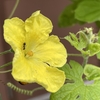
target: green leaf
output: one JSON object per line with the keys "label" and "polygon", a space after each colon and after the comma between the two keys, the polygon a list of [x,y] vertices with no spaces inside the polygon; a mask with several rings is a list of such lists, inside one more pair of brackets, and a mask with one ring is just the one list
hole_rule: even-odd
{"label": "green leaf", "polygon": [[76,1],[76,2],[67,6],[66,7],[62,12],[59,17],[58,20],[58,25],[61,27],[66,27],[71,26],[77,23],[82,24],[86,23],[81,21],[80,21],[75,18],[75,10],[77,6],[80,1]]}
{"label": "green leaf", "polygon": [[86,1],[86,0],[82,2],[78,5],[78,6],[75,11],[75,18],[78,20],[91,23],[91,22],[100,21],[100,0],[90,0]]}
{"label": "green leaf", "polygon": [[87,79],[90,80],[96,80],[100,79],[100,68],[91,64],[87,64],[84,69],[84,74],[85,74]]}
{"label": "green leaf", "polygon": [[100,60],[100,52],[98,54],[97,52],[97,56],[96,54],[98,60],[99,58]]}
{"label": "green leaf", "polygon": [[69,36],[65,36],[64,38],[68,41],[69,41],[71,45],[75,47],[77,50],[82,51],[82,49],[86,48],[87,44],[88,44],[88,40],[85,35],[85,34],[81,32],[80,34],[79,32],[79,40],[76,34],[72,33],[71,32]]}
{"label": "green leaf", "polygon": [[77,45],[79,44],[78,39],[76,35],[77,34],[72,33],[68,33],[71,35],[63,37],[68,41],[69,41],[71,45],[75,47],[77,49],[78,49]]}
{"label": "green leaf", "polygon": [[92,43],[88,45],[87,50],[82,50],[81,53],[85,55],[92,56],[96,55],[96,53],[99,57],[98,53],[100,52],[100,44],[98,43]]}
{"label": "green leaf", "polygon": [[70,79],[74,80],[74,83],[68,83],[63,86],[60,90],[55,93],[52,93],[50,97],[50,100],[100,100],[100,80],[96,80],[95,82],[91,84],[87,84],[82,81],[83,70],[82,66],[78,63],[74,61],[71,61],[69,66],[67,63],[66,68],[67,66],[66,70],[67,68],[66,75],[68,79]]}
{"label": "green leaf", "polygon": [[63,37],[69,42],[71,42],[69,43],[77,49],[78,41],[78,39],[74,33],[68,33],[71,35]]}
{"label": "green leaf", "polygon": [[88,41],[86,34],[85,34],[82,32],[80,32],[79,35],[79,40],[78,49],[79,47],[81,51],[82,49],[87,47]]}
{"label": "green leaf", "polygon": [[100,52],[100,43],[89,43],[89,41],[85,33],[81,32],[79,33],[79,37],[76,36],[76,34],[72,33],[69,34],[71,35],[63,37],[69,42],[71,42],[69,43],[73,46],[84,55],[93,56],[98,53]]}
{"label": "green leaf", "polygon": [[100,44],[98,43],[92,43],[90,44],[89,45],[87,51],[89,51],[89,56],[92,56],[100,52]]}
{"label": "green leaf", "polygon": [[58,25],[61,27],[71,26],[72,25],[77,22],[77,21],[74,16],[74,5],[72,4],[70,5],[68,5],[63,11],[60,15],[58,21]]}
{"label": "green leaf", "polygon": [[[70,64],[65,64],[61,69],[64,71],[67,78],[67,79],[72,80],[76,82],[79,80],[80,82],[80,78],[82,80],[83,69],[81,65],[78,63],[72,60],[68,63]],[[77,73],[76,74],[76,72],[77,72]]]}

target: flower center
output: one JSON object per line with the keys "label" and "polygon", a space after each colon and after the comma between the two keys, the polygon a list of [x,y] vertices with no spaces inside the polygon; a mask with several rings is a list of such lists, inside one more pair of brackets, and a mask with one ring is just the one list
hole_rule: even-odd
{"label": "flower center", "polygon": [[28,52],[27,53],[28,56],[33,56],[33,51],[30,51]]}
{"label": "flower center", "polygon": [[31,58],[33,55],[33,51],[27,51],[29,52],[25,53],[25,57],[27,58]]}
{"label": "flower center", "polygon": [[[29,50],[31,51],[29,51],[25,53],[25,57],[29,57],[33,56],[33,51]],[[24,41],[23,45],[23,49],[24,51],[26,47],[26,43]]]}

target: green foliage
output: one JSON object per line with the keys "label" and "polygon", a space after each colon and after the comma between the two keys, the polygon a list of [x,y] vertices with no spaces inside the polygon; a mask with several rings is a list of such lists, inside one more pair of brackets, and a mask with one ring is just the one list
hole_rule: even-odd
{"label": "green foliage", "polygon": [[100,44],[98,43],[92,43],[88,45],[87,51],[84,51],[84,53],[86,53],[90,56],[92,56],[100,52]]}
{"label": "green foliage", "polygon": [[82,81],[83,82],[82,80],[83,70],[82,66],[78,63],[72,60],[68,63],[70,64],[66,64],[60,69],[64,71],[67,79],[69,80],[73,80],[74,82],[78,82]]}
{"label": "green foliage", "polygon": [[67,6],[61,14],[58,20],[58,25],[61,27],[72,26],[72,25],[77,23],[78,19],[77,21],[74,16],[75,16],[74,9],[74,5],[72,4],[68,6]]}
{"label": "green foliage", "polygon": [[100,59],[100,52],[98,53],[97,54],[97,58]]}
{"label": "green foliage", "polygon": [[85,22],[77,20],[75,17],[75,10],[80,2],[84,1],[82,0],[72,0],[74,3],[71,4],[65,7],[65,8],[60,15],[58,21],[58,25],[61,27],[66,27],[71,26],[78,23],[80,24],[84,24]]}
{"label": "green foliage", "polygon": [[68,65],[67,63],[64,67],[66,67],[66,71],[65,71],[67,78],[67,79],[72,80],[75,82],[73,83],[68,83],[63,86],[59,91],[53,94],[53,93],[51,94],[50,99],[51,100],[100,100],[100,80],[93,81],[95,82],[91,84],[87,84],[83,82],[82,77],[84,70],[80,64],[74,61],[70,61]]}
{"label": "green foliage", "polygon": [[[95,43],[95,40],[99,37],[97,36],[92,33],[92,29],[90,27],[89,29],[85,28],[84,30],[80,31],[76,34],[72,33],[68,33],[71,35],[65,37],[66,40],[70,42],[69,43],[73,46],[84,55],[92,56],[100,52],[100,43]],[[80,36],[77,36],[78,35]]]}
{"label": "green foliage", "polygon": [[65,8],[62,12],[59,17],[58,24],[60,27],[66,27],[71,26],[75,24],[80,24],[91,23],[95,22],[98,27],[100,27],[100,0],[71,0],[72,2],[73,3],[69,5],[65,7]]}
{"label": "green foliage", "polygon": [[75,11],[75,18],[81,21],[87,22],[92,23],[90,22],[100,21],[100,1],[90,0],[86,0],[88,1],[84,1],[80,3]]}
{"label": "green foliage", "polygon": [[84,74],[85,74],[87,79],[90,80],[99,80],[100,78],[100,68],[96,66],[91,64],[87,64],[84,69]]}
{"label": "green foliage", "polygon": [[66,27],[71,26],[78,23],[83,24],[85,23],[81,21],[80,21],[75,18],[75,10],[80,2],[84,0],[79,1],[81,0],[72,0],[74,3],[71,4],[65,7],[65,8],[60,15],[58,21],[58,25],[61,27]]}
{"label": "green foliage", "polygon": [[69,33],[70,35],[65,37],[66,40],[70,42],[70,44],[76,48],[77,50],[82,51],[82,49],[86,48],[86,47],[88,43],[88,41],[86,37],[85,38],[85,34],[81,33],[79,34],[79,38],[77,38],[77,35],[73,33]]}
{"label": "green foliage", "polygon": [[[69,64],[65,64],[61,69],[62,70],[65,72],[66,77],[66,81],[65,85],[63,85],[61,89],[55,93],[52,93],[50,97],[50,100],[100,100],[100,68],[96,66],[91,64],[87,64],[87,59],[91,56],[93,56],[99,53],[100,51],[100,31],[98,34],[94,34],[92,28],[85,28],[85,29],[80,31],[75,34],[73,33],[69,33],[69,35],[64,37],[67,41],[79,51],[80,51],[83,56],[83,64],[81,65],[78,63],[74,61],[70,61]],[[84,79],[87,81],[92,81],[92,84],[88,84],[85,82],[84,84]],[[85,66],[82,66],[83,65]],[[84,75],[84,78],[83,77]]]}

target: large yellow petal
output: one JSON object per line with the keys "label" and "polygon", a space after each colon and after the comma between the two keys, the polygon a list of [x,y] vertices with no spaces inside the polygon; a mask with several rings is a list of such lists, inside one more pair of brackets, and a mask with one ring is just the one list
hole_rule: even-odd
{"label": "large yellow petal", "polygon": [[4,29],[4,38],[7,43],[10,44],[14,51],[17,47],[18,48],[22,49],[23,46],[22,46],[25,41],[25,37],[24,32],[25,34],[24,26],[24,22],[20,19],[16,17],[11,19],[6,19],[4,23],[4,27],[3,25]]}
{"label": "large yellow petal", "polygon": [[33,53],[34,53],[33,57],[38,59],[50,65],[50,66],[57,67],[61,67],[66,63],[67,59],[66,60],[67,56],[67,52],[66,49],[63,44],[62,44],[57,36],[51,35],[44,43],[40,44],[37,48],[33,49]]}
{"label": "large yellow petal", "polygon": [[65,75],[63,71],[59,70],[56,68],[50,67],[45,63],[42,62],[35,59],[28,59],[24,58],[24,56],[22,52],[18,50],[16,50],[14,59],[13,64],[12,74],[15,80],[28,83],[32,83],[35,82],[43,86],[47,91],[51,92],[55,92],[59,90],[63,85],[65,81]]}
{"label": "large yellow petal", "polygon": [[35,79],[36,81],[35,76],[33,76],[31,75],[35,73],[35,69],[31,68],[33,67],[33,63],[32,62],[31,63],[29,59],[25,58],[25,56],[24,52],[23,52],[20,50],[16,49],[15,54],[13,59],[13,63],[12,74],[15,79],[15,80],[25,82],[31,83],[35,81]]}
{"label": "large yellow petal", "polygon": [[26,40],[27,46],[26,44],[26,49],[32,49],[30,48],[35,47],[39,44],[44,42],[48,37],[52,30],[53,26],[51,21],[49,20],[51,19],[49,19],[40,13],[40,11],[37,11],[33,13],[25,22],[25,28],[27,33],[26,36]]}

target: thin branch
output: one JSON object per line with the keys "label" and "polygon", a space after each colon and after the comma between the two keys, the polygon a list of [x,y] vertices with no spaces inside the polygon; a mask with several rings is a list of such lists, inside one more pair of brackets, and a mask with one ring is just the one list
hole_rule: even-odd
{"label": "thin branch", "polygon": [[66,39],[63,37],[59,37],[59,39]]}
{"label": "thin branch", "polygon": [[38,87],[34,89],[31,91],[35,92],[39,90],[43,90],[45,88],[41,87]]}
{"label": "thin branch", "polygon": [[84,57],[83,59],[83,63],[82,64],[83,68],[84,68],[88,61],[89,57]]}
{"label": "thin branch", "polygon": [[68,56],[74,56],[79,57],[83,57],[83,55],[81,54],[69,54],[68,52]]}
{"label": "thin branch", "polygon": [[12,70],[11,68],[10,70],[2,71],[0,71],[0,74],[5,73],[11,72]]}
{"label": "thin branch", "polygon": [[18,5],[20,0],[16,0],[16,2],[13,8],[11,13],[8,18],[11,18],[13,15]]}
{"label": "thin branch", "polygon": [[11,62],[9,62],[5,64],[0,66],[0,69],[10,65],[13,63]]}
{"label": "thin branch", "polygon": [[0,52],[0,56],[8,53],[11,53],[13,51],[10,49],[2,52]]}

